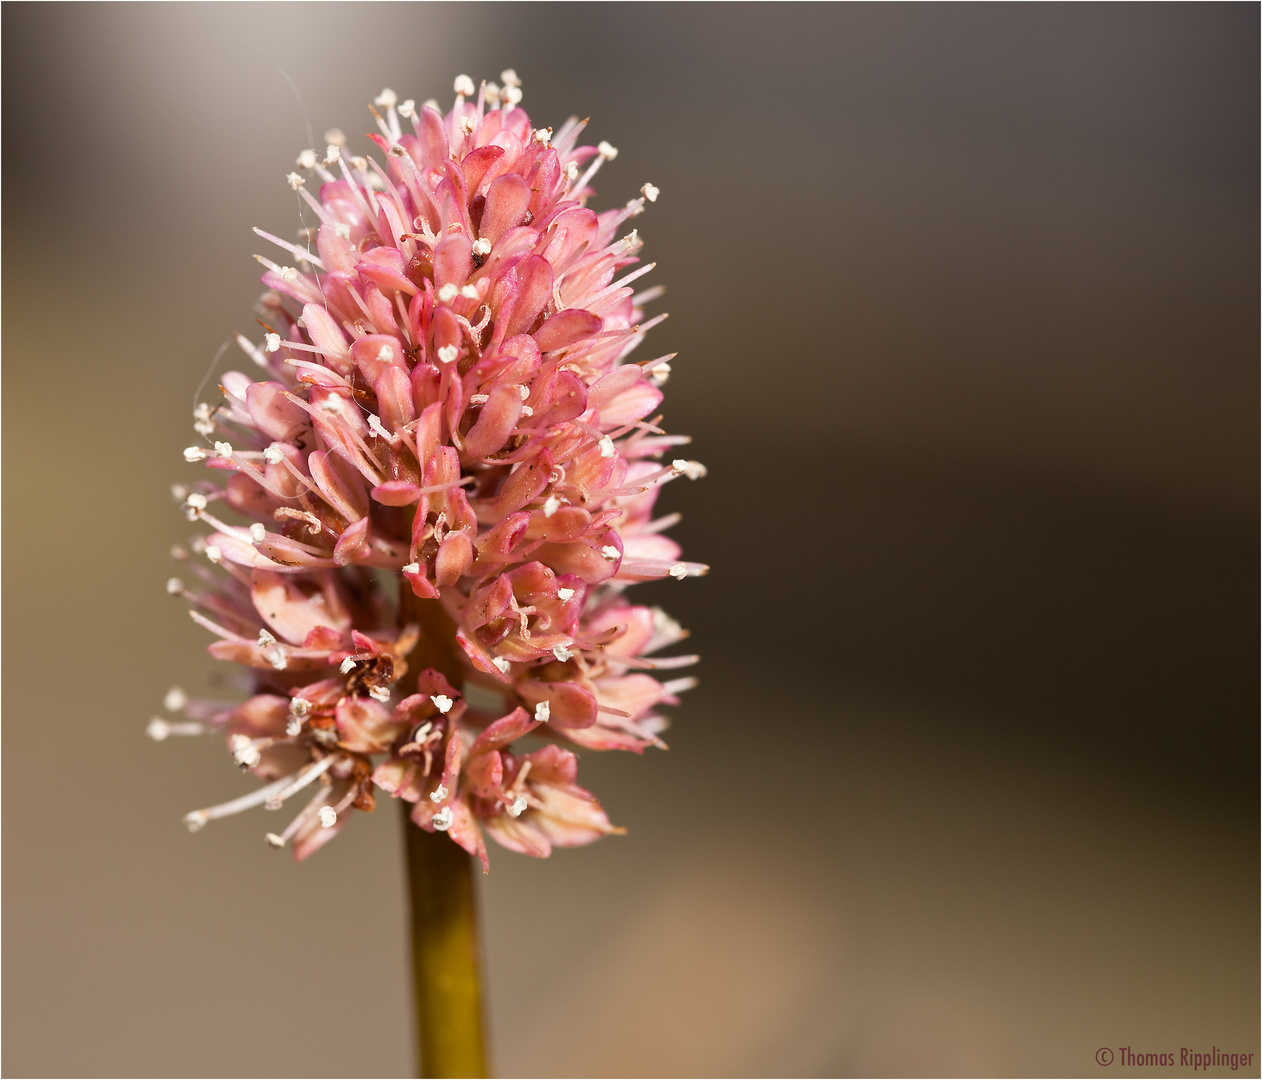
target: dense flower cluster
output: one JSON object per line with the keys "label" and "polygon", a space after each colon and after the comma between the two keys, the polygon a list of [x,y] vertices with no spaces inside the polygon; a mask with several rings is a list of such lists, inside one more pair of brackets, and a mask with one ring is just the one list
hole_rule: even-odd
{"label": "dense flower cluster", "polygon": [[637,751],[656,744],[665,722],[657,711],[693,680],[659,680],[651,672],[684,667],[696,657],[649,658],[685,635],[668,616],[624,599],[629,583],[704,573],[661,534],[675,518],[651,519],[659,485],[705,469],[670,454],[688,439],[664,433],[655,416],[670,356],[635,364],[628,356],[659,317],[642,322],[641,306],[659,292],[634,293],[640,238],[618,230],[659,195],[651,184],[622,209],[597,214],[585,206],[596,171],[616,149],[577,145],[585,121],[536,130],[520,106],[520,82],[508,70],[501,86],[457,78],[455,105],[446,115],[383,91],[374,104],[382,161],[349,155],[336,131],[323,155],[304,150],[288,179],[310,224],[294,244],[260,231],[293,265],[263,259],[262,347],[237,337],[265,377],[230,372],[221,377],[222,404],[197,406],[194,426],[204,442],[184,452],[221,476],[176,489],[188,515],[215,530],[193,543],[195,586],[173,577],[168,590],[193,602],[192,618],[216,636],[210,653],[248,668],[252,696],[236,706],[169,694],[166,705],[186,718],[152,722],[151,736],[220,730],[236,763],[267,783],[243,798],[187,815],[189,827],[260,804],[273,810],[306,789],[315,796],[270,842],[303,858],[334,836],[354,809],[372,810],[377,788],[410,802],[417,826],[441,831],[486,862],[484,831],[508,849],[539,856],[616,831],[597,801],[577,783],[573,746]]}

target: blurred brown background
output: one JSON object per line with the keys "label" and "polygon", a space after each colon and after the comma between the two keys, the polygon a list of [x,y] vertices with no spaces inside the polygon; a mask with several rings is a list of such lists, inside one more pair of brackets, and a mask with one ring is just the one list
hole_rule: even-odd
{"label": "blurred brown background", "polygon": [[490,78],[515,65],[538,123],[584,114],[622,153],[601,175],[600,206],[619,205],[650,179],[663,195],[639,224],[673,315],[645,347],[681,353],[666,398],[668,426],[693,433],[710,479],[668,490],[689,556],[714,564],[710,578],[644,589],[694,629],[703,682],[678,711],[669,754],[584,758],[583,776],[630,835],[539,863],[497,850],[484,891],[497,1068],[505,1075],[1087,1075],[1099,1048],[1258,1050],[1258,8],[1252,4],[1065,6],[9,4],[3,18],[5,584],[4,1071],[8,1076],[405,1075],[410,1068],[398,816],[374,813],[301,868],[264,847],[258,812],[187,835],[180,815],[245,788],[222,749],[198,739],[154,744],[143,733],[169,685],[207,686],[206,638],[163,593],[170,545],[189,533],[165,489],[195,472],[183,463],[196,384],[226,334],[251,328],[257,225],[285,235],[296,228],[295,199],[282,180],[308,139],[293,79],[316,134],[337,125],[363,150],[368,101],[383,87],[446,101],[456,73]]}

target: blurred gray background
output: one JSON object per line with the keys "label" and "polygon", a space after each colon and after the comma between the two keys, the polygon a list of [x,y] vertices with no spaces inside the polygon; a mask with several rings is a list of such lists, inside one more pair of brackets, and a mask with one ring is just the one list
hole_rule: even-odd
{"label": "blurred gray background", "polygon": [[497,850],[483,888],[496,1066],[505,1075],[1086,1075],[1098,1048],[1258,1050],[1258,10],[1256,5],[866,5],[8,4],[3,7],[5,630],[3,1071],[9,1076],[406,1075],[411,1068],[398,815],[384,806],[300,868],[263,846],[258,812],[187,835],[180,815],[247,787],[220,748],[199,739],[152,744],[143,729],[172,683],[199,691],[214,677],[204,635],[163,592],[170,545],[189,534],[166,489],[197,474],[182,462],[196,385],[225,335],[251,327],[259,227],[289,235],[298,213],[283,177],[313,132],[341,126],[362,152],[377,91],[448,101],[453,77],[517,68],[537,123],[583,114],[622,153],[600,175],[599,207],[619,205],[649,179],[663,194],[639,224],[672,315],[644,347],[680,353],[665,403],[668,427],[693,433],[710,479],[667,490],[688,555],[714,565],[709,578],[642,589],[693,628],[703,683],[677,711],[668,754],[584,757],[582,775],[630,835],[539,863]]}

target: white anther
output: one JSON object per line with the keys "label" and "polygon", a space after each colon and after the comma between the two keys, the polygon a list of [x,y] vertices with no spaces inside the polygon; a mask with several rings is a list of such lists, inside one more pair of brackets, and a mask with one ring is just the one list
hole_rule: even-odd
{"label": "white anther", "polygon": [[390,691],[388,687],[382,686],[374,686],[368,688],[369,696],[375,700],[383,703],[388,701],[390,697]]}
{"label": "white anther", "polygon": [[190,489],[185,484],[172,484],[170,489],[173,499],[177,502],[182,502],[186,499]]}
{"label": "white anther", "polygon": [[454,300],[459,293],[459,289],[454,283],[448,282],[439,289],[437,295],[438,300],[442,303],[447,304]]}
{"label": "white anther", "polygon": [[193,415],[195,420],[210,420],[212,413],[211,406],[207,403],[198,403],[193,410]]}
{"label": "white anther", "polygon": [[[438,349],[438,358],[442,363],[449,364],[455,361],[460,353],[456,345],[446,345]],[[447,288],[455,288],[452,286],[447,286]]]}
{"label": "white anther", "polygon": [[663,362],[651,369],[650,375],[655,384],[660,386],[666,383],[671,373],[671,365],[667,362]]}
{"label": "white anther", "polygon": [[149,723],[146,728],[146,732],[149,737],[155,741],[163,741],[168,738],[171,733],[171,725],[166,721],[160,718],[154,717]]}
{"label": "white anther", "polygon": [[193,811],[186,815],[183,820],[186,826],[190,832],[195,832],[200,830],[209,820],[203,811]]}
{"label": "white anther", "polygon": [[575,594],[575,589],[563,587],[558,589],[557,594],[558,598],[563,602],[568,602]]}
{"label": "white anther", "polygon": [[195,433],[204,437],[208,437],[213,434],[215,425],[210,420],[205,421],[196,421],[193,426]]}
{"label": "white anther", "polygon": [[389,108],[393,107],[397,104],[398,100],[397,94],[390,88],[384,88],[374,99],[373,104],[379,106]]}
{"label": "white anther", "polygon": [[405,118],[410,118],[417,114],[416,105],[414,99],[406,99],[396,107],[399,115]]}
{"label": "white anther", "polygon": [[472,134],[476,126],[476,122],[472,116],[465,116],[460,121],[460,128],[465,135]]}
{"label": "white anther", "polygon": [[188,495],[186,502],[188,506],[198,510],[204,510],[207,506],[208,502],[206,496],[199,492],[193,492]]}
{"label": "white anther", "polygon": [[270,846],[277,849],[285,847],[286,842],[284,838],[277,834],[269,832],[264,835],[265,842]]}
{"label": "white anther", "polygon": [[669,571],[669,576],[678,580],[684,579],[688,574],[687,567],[682,563],[676,563]]}
{"label": "white anther", "polygon": [[339,669],[342,674],[347,674],[355,667],[356,661],[353,656],[348,656],[342,661]]}
{"label": "white anther", "polygon": [[219,563],[222,558],[222,551],[217,545],[207,544],[204,549],[204,553],[207,559],[213,563]]}
{"label": "white anther", "polygon": [[326,829],[330,828],[336,823],[338,815],[334,808],[326,805],[320,808],[318,815],[321,826]]}
{"label": "white anther", "polygon": [[533,137],[535,141],[546,146],[549,144],[554,130],[550,127],[537,129],[533,132]]}
{"label": "white anther", "polygon": [[170,577],[166,584],[166,592],[170,595],[177,595],[182,593],[185,588],[184,582],[179,577]]}
{"label": "white anther", "polygon": [[490,240],[485,238],[480,238],[472,243],[472,254],[480,256],[484,256],[490,252],[492,248],[492,244]]}
{"label": "white anther", "polygon": [[454,815],[450,807],[444,807],[433,816],[432,823],[435,829],[445,832],[450,829],[453,822]]}
{"label": "white anther", "polygon": [[323,136],[325,143],[340,147],[346,145],[347,141],[347,137],[341,129],[337,128],[331,128],[326,130]]}
{"label": "white anther", "polygon": [[617,547],[612,545],[606,545],[601,548],[602,557],[612,560],[616,560],[622,555]]}
{"label": "white anther", "polygon": [[273,634],[265,628],[261,628],[259,632],[257,641],[260,647],[264,647],[276,644],[277,640]]}
{"label": "white anther", "polygon": [[258,543],[262,542],[266,539],[267,531],[263,524],[256,522],[251,524],[249,528],[251,539],[253,543]]}
{"label": "white anther", "polygon": [[459,295],[464,298],[475,300],[479,299],[478,289],[472,285],[465,285],[460,290]]}
{"label": "white anther", "polygon": [[335,144],[329,144],[326,149],[325,156],[322,163],[327,166],[337,163],[341,157],[341,150],[339,146]]}
{"label": "white anther", "polygon": [[491,660],[492,662],[497,669],[502,673],[507,674],[511,667],[511,662],[507,659],[503,657],[496,657]]}
{"label": "white anther", "polygon": [[502,71],[500,75],[501,82],[507,87],[517,87],[521,85],[521,81],[515,69],[509,68]]}
{"label": "white anther", "polygon": [[612,160],[617,157],[618,151],[616,148],[606,141],[602,140],[598,145],[597,149],[601,157],[605,160]]}
{"label": "white anther", "polygon": [[325,412],[336,415],[341,415],[344,411],[344,401],[338,394],[329,394],[319,405]]}
{"label": "white anther", "polygon": [[527,418],[534,416],[534,410],[529,406],[523,404],[520,416]]}
{"label": "white anther", "polygon": [[512,107],[520,103],[523,95],[519,86],[506,86],[502,92],[502,99],[505,106]]}
{"label": "white anther", "polygon": [[448,797],[449,792],[445,785],[441,784],[429,796],[430,800],[435,803],[440,803]]}
{"label": "white anther", "polygon": [[235,762],[242,768],[252,768],[260,763],[261,754],[250,738],[242,734],[234,734],[230,740],[230,749]]}
{"label": "white anther", "polygon": [[191,463],[205,460],[209,455],[203,448],[195,446],[190,446],[183,451],[183,456],[186,461]]}
{"label": "white anther", "polygon": [[367,413],[367,419],[368,425],[371,430],[381,437],[387,440],[391,440],[391,435],[377,415],[373,413]]}
{"label": "white anther", "polygon": [[344,223],[335,223],[333,227],[334,234],[338,237],[345,240],[349,240],[351,232],[349,224]]}
{"label": "white anther", "polygon": [[572,161],[565,166],[564,173],[568,180],[572,182],[578,177],[579,171],[579,167],[577,162]]}
{"label": "white anther", "polygon": [[283,281],[290,283],[298,279],[300,275],[298,270],[292,267],[286,266],[280,268],[279,275]]}
{"label": "white anther", "polygon": [[691,480],[700,479],[706,475],[708,471],[704,465],[699,462],[680,459],[675,459],[672,463],[672,468],[676,473],[685,475]]}
{"label": "white anther", "polygon": [[186,693],[180,687],[176,686],[169,689],[164,698],[163,704],[165,709],[171,712],[180,712],[186,707],[188,700]]}
{"label": "white anther", "polygon": [[288,666],[289,660],[287,655],[282,647],[278,646],[275,650],[265,655],[275,670],[285,670]]}
{"label": "white anther", "polygon": [[263,450],[263,455],[264,461],[269,464],[279,464],[284,458],[284,453],[279,444],[273,443]]}
{"label": "white anther", "polygon": [[418,562],[412,562],[404,565],[400,570],[405,574],[416,574],[420,572],[420,566]]}
{"label": "white anther", "polygon": [[300,719],[304,719],[310,714],[312,706],[311,702],[301,697],[295,697],[290,701],[290,716]]}
{"label": "white anther", "polygon": [[305,185],[305,179],[301,174],[294,172],[290,172],[286,177],[287,182],[291,188],[295,192]]}
{"label": "white anther", "polygon": [[561,506],[560,500],[554,496],[550,496],[545,502],[543,509],[544,516],[548,518],[552,517]]}
{"label": "white anther", "polygon": [[513,818],[517,818],[524,812],[527,807],[527,801],[524,796],[518,795],[513,802],[507,809],[508,814]]}
{"label": "white anther", "polygon": [[538,722],[545,723],[549,721],[550,717],[550,703],[546,701],[537,702],[534,712],[534,719]]}
{"label": "white anther", "polygon": [[489,401],[489,395],[485,394],[475,394],[470,397],[469,402],[470,405],[481,405]]}
{"label": "white anther", "polygon": [[598,442],[600,456],[605,459],[613,457],[616,452],[614,443],[611,437],[605,436]]}
{"label": "white anther", "polygon": [[453,89],[456,94],[466,97],[471,96],[477,91],[471,77],[466,74],[459,74],[454,81]]}
{"label": "white anther", "polygon": [[422,102],[422,108],[428,108],[441,113],[441,106],[437,99],[433,98],[429,98]]}
{"label": "white anther", "polygon": [[314,150],[310,149],[305,149],[297,156],[296,163],[300,168],[309,169],[314,168],[317,163],[317,156]]}
{"label": "white anther", "polygon": [[552,652],[555,658],[562,663],[567,662],[571,659],[574,654],[567,646],[559,644],[553,647]]}
{"label": "white anther", "polygon": [[651,183],[646,182],[640,190],[646,199],[650,202],[656,202],[661,190]]}
{"label": "white anther", "polygon": [[234,452],[231,444],[225,441],[219,441],[214,443],[216,453],[223,457],[228,458],[232,457]]}
{"label": "white anther", "polygon": [[441,695],[435,695],[430,699],[440,713],[447,714],[454,704],[454,700],[450,696]]}
{"label": "white anther", "polygon": [[273,332],[265,333],[264,340],[264,348],[267,353],[275,353],[280,349],[281,341],[279,334]]}

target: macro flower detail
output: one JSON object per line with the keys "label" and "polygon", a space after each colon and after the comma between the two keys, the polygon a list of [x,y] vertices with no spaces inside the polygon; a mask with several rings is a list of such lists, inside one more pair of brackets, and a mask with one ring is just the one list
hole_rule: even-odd
{"label": "macro flower detail", "polygon": [[323,152],[304,150],[286,181],[296,194],[304,224],[295,243],[256,229],[281,255],[262,257],[261,345],[238,334],[238,344],[260,372],[223,374],[220,404],[198,404],[185,461],[204,465],[211,477],[174,489],[188,517],[212,530],[177,552],[190,572],[167,583],[168,591],[191,602],[193,619],[215,637],[209,653],[247,669],[252,695],[236,705],[167,694],[166,707],[184,718],[150,723],[153,738],[217,731],[237,765],[264,783],[246,796],[187,814],[189,829],[253,807],[302,806],[265,839],[305,859],[384,795],[407,802],[415,825],[447,836],[487,865],[486,836],[510,850],[540,857],[617,832],[594,796],[578,784],[576,750],[661,748],[667,706],[695,681],[669,675],[697,661],[692,655],[658,656],[687,636],[664,612],[626,600],[630,584],[706,573],[663,534],[678,516],[652,517],[662,484],[705,475],[701,464],[675,456],[688,438],[665,432],[658,414],[672,355],[636,362],[631,354],[664,315],[646,319],[642,308],[661,293],[632,287],[654,267],[640,264],[641,239],[627,224],[661,195],[651,182],[625,207],[598,213],[587,207],[596,173],[618,153],[610,144],[579,145],[586,120],[537,129],[520,105],[520,81],[506,71],[503,88],[459,77],[449,112],[383,91],[373,105],[379,157],[352,155],[336,131]]}

